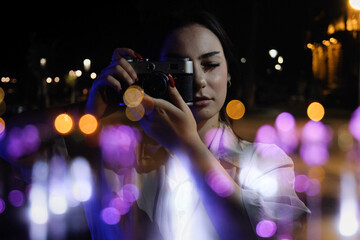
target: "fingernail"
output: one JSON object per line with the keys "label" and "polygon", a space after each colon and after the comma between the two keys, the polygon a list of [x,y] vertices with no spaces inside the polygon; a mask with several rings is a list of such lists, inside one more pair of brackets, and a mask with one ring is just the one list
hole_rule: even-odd
{"label": "fingernail", "polygon": [[139,78],[137,76],[135,79],[135,82],[138,82],[139,80]]}
{"label": "fingernail", "polygon": [[175,83],[173,78],[171,74],[168,74],[170,85],[173,89],[175,87]]}
{"label": "fingernail", "polygon": [[143,58],[139,53],[135,52],[134,54],[140,59],[142,60]]}

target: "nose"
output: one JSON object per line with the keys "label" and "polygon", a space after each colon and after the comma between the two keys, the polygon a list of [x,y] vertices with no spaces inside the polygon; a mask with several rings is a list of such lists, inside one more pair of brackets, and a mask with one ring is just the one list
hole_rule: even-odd
{"label": "nose", "polygon": [[194,65],[194,86],[195,90],[200,90],[198,89],[205,88],[207,84],[207,83],[205,79],[204,73],[201,68],[202,67],[195,67]]}

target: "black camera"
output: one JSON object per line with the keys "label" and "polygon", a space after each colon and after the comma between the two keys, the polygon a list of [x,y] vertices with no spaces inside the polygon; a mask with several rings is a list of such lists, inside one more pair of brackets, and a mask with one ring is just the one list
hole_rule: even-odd
{"label": "black camera", "polygon": [[193,62],[186,58],[182,58],[175,61],[150,61],[147,59],[139,60],[141,59],[129,59],[128,61],[131,65],[137,74],[139,80],[136,84],[143,88],[145,93],[155,98],[160,98],[164,99],[169,100],[169,98],[167,90],[170,83],[169,74],[174,78],[175,85],[179,92],[182,97],[186,103],[193,103]]}
{"label": "black camera", "polygon": [[[193,101],[193,83],[194,79],[193,74],[193,62],[186,58],[178,58],[180,59],[169,61],[151,61],[148,59],[128,59],[128,61],[136,72],[139,79],[135,84],[141,87],[145,93],[155,98],[161,98],[169,101],[168,91],[167,90],[170,83],[169,75],[170,73],[173,78],[177,89],[185,102],[189,105],[191,105]],[[104,90],[103,97],[108,104],[115,105],[123,105],[123,98],[112,89],[109,88]]]}

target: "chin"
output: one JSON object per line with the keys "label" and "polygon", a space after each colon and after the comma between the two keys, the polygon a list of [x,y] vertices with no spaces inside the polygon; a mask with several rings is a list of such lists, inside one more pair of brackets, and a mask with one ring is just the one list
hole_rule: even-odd
{"label": "chin", "polygon": [[213,113],[215,112],[205,109],[196,110],[198,109],[192,109],[193,114],[196,121],[198,122],[205,121],[210,119],[215,116],[217,112]]}

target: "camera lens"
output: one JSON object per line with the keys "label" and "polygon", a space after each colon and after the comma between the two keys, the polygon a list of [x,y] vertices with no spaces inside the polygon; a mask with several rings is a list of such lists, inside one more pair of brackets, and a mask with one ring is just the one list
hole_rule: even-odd
{"label": "camera lens", "polygon": [[165,73],[161,72],[152,72],[152,73],[148,75],[147,80],[143,81],[142,86],[145,92],[146,93],[151,96],[157,98],[164,98],[167,94],[167,85],[168,77]]}

